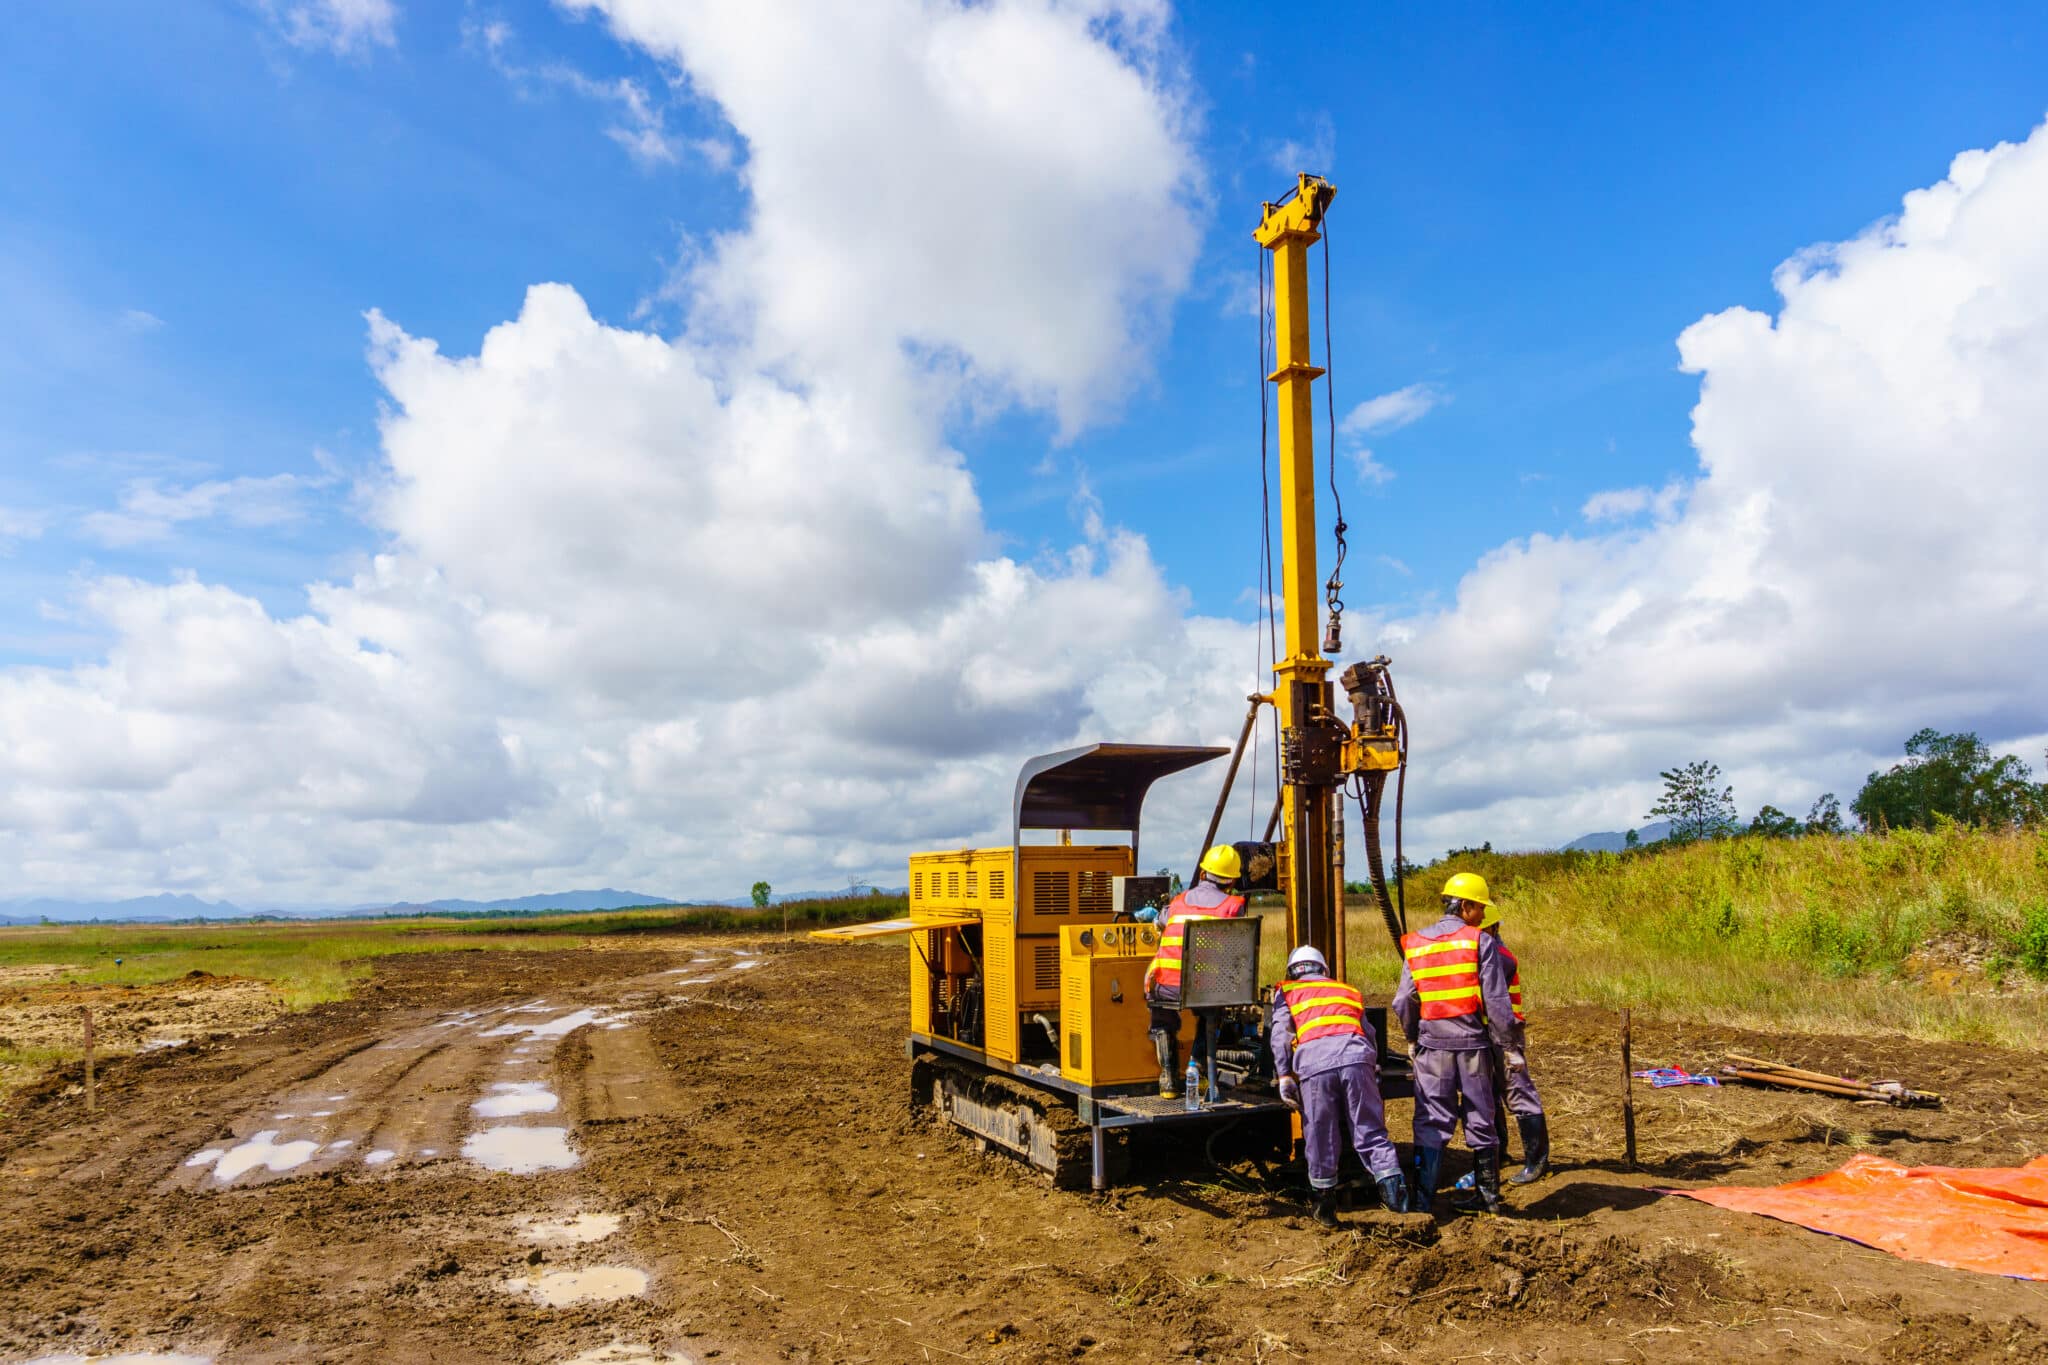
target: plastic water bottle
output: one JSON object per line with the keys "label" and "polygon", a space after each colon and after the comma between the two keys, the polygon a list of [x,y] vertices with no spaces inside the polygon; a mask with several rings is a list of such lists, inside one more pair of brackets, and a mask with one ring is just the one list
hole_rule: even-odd
{"label": "plastic water bottle", "polygon": [[1202,1109],[1201,1091],[1202,1081],[1195,1061],[1191,1058],[1186,1069],[1183,1092],[1185,1110],[1192,1112]]}

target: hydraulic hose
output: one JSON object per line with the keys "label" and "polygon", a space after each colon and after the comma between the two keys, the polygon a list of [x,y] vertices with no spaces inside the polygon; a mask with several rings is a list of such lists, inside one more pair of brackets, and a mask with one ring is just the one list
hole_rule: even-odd
{"label": "hydraulic hose", "polygon": [[[1380,815],[1386,780],[1385,772],[1374,772],[1364,775],[1360,795],[1363,831],[1368,867],[1374,894],[1392,942],[1398,953],[1405,930],[1403,919],[1390,893],[1385,873],[1380,834]],[[1398,847],[1399,838],[1397,814],[1396,841]]]}

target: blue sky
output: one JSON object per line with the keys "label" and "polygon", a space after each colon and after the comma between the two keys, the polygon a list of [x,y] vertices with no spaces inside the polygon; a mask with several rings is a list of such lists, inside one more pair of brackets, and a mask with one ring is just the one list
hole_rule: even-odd
{"label": "blue sky", "polygon": [[[1178,26],[1198,89],[1212,206],[1195,283],[1173,311],[1171,338],[1118,418],[1062,445],[1047,418],[1025,414],[958,431],[995,529],[1024,551],[1069,537],[1077,463],[1115,519],[1150,532],[1155,552],[1204,611],[1244,611],[1257,497],[1254,320],[1238,311],[1256,261],[1245,229],[1259,199],[1282,192],[1290,144],[1341,187],[1331,232],[1339,405],[1422,382],[1448,399],[1424,419],[1371,444],[1394,478],[1379,486],[1351,477],[1354,600],[1404,602],[1449,592],[1478,554],[1517,535],[1570,529],[1593,491],[1689,473],[1688,414],[1698,382],[1675,371],[1675,334],[1702,314],[1737,303],[1770,306],[1769,271],[1799,245],[1845,237],[1893,208],[1899,187],[1933,178],[1957,148],[2023,135],[2048,105],[2048,12],[2032,6],[1802,6],[1772,18],[1657,6],[1304,7],[1280,24],[1235,5],[1197,5]],[[521,97],[472,36],[490,18],[512,25],[522,57],[662,85],[657,64],[546,5],[416,7],[401,15],[398,48],[342,58],[292,49],[237,4],[80,4],[18,14],[1,96],[0,286],[15,322],[0,376],[0,504],[48,516],[46,532],[1,561],[6,659],[61,663],[96,643],[36,613],[81,568],[147,575],[188,567],[289,610],[299,587],[372,543],[336,481],[301,520],[265,532],[193,530],[124,551],[70,534],[70,521],[153,469],[218,476],[320,475],[316,447],[351,469],[374,459],[378,392],[363,363],[363,311],[377,306],[415,333],[467,350],[533,280],[571,281],[600,316],[624,323],[660,285],[684,238],[730,227],[745,205],[730,176],[695,158],[649,171],[600,135],[612,111],[561,89]],[[715,110],[680,100],[669,115],[680,136],[727,136]]]}
{"label": "blue sky", "polygon": [[[1258,489],[1252,218],[1299,164],[1335,180],[1333,323],[1338,411],[1418,385],[1428,410],[1404,426],[1346,438],[1338,472],[1353,530],[1349,601],[1430,662],[1456,633],[1456,590],[1478,564],[1533,535],[1594,537],[1581,507],[1602,490],[1691,485],[1701,472],[1690,423],[1702,379],[1679,370],[1679,333],[1722,309],[1780,310],[1771,271],[1801,250],[1857,237],[1967,150],[2027,139],[2048,108],[2048,12],[2037,6],[1806,6],[1770,13],[1663,6],[1299,6],[1278,19],[1245,6],[1185,6],[1144,69],[1199,183],[1170,205],[1200,235],[1115,404],[1066,438],[1048,406],[959,390],[943,432],[972,475],[983,554],[1044,566],[1090,537],[1087,495],[1138,536],[1187,619],[1249,617]],[[355,37],[320,29],[338,0],[40,6],[15,14],[0,72],[0,446],[0,671],[77,682],[121,644],[124,617],[78,605],[106,580],[218,586],[282,622],[309,611],[308,584],[350,580],[397,534],[371,505],[393,470],[378,424],[395,399],[366,356],[369,311],[466,358],[540,281],[570,284],[601,323],[678,338],[710,333],[681,281],[772,206],[749,192],[750,137],[704,41],[552,4],[360,3],[389,20]],[[1746,805],[1850,781],[1899,720],[1881,705],[1831,731],[1797,707],[1747,763]],[[1509,794],[1480,822],[1547,838],[1629,818],[1640,791],[1595,800],[1586,774],[1572,803]],[[1920,708],[2003,725],[2002,744],[2027,741],[2038,717],[2003,696],[1946,694]],[[1694,756],[1683,727],[1660,721],[1621,745],[1637,763]],[[1122,258],[1143,263],[1154,233],[1170,255],[1173,225],[1104,214]],[[1648,532],[1641,524],[1596,549],[1614,575]],[[1503,686],[1555,670],[1501,662]],[[860,87],[853,67],[802,76]],[[1367,478],[1350,449],[1363,443],[1384,477]],[[833,867],[858,864],[865,844],[830,853]],[[1474,745],[1507,736],[1457,722]]]}

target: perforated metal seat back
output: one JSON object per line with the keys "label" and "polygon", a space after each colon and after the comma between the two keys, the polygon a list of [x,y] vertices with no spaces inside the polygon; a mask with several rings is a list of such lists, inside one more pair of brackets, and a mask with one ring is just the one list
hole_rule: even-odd
{"label": "perforated metal seat back", "polygon": [[1259,1003],[1258,974],[1261,920],[1253,915],[1235,919],[1197,919],[1186,921],[1181,988],[1183,1008],[1252,1005]]}

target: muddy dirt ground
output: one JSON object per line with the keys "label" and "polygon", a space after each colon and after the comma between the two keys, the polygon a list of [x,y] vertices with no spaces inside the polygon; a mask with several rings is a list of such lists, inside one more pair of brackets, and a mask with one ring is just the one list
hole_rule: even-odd
{"label": "muddy dirt ground", "polygon": [[[280,994],[265,981],[216,976],[199,970],[171,982],[147,985],[84,985],[68,982],[69,968],[32,965],[0,970],[0,1048],[71,1049],[82,1047],[81,1010],[92,1011],[97,1055],[106,1059],[139,1051],[183,1046],[208,1036],[241,1034],[265,1025],[287,1011]],[[32,1080],[39,1066],[14,1065],[0,1059],[0,1114],[7,1112],[9,1096],[16,1086]]]}
{"label": "muddy dirt ground", "polygon": [[1531,1053],[1553,1117],[1560,1171],[1513,1196],[1510,1216],[1423,1224],[1358,1211],[1337,1234],[1316,1229],[1297,1200],[1210,1167],[1199,1148],[1141,1144],[1130,1153],[1137,1181],[1104,1198],[1064,1192],[907,1114],[902,948],[665,938],[565,953],[465,953],[387,958],[356,997],[235,1037],[139,1054],[103,1068],[100,1113],[86,1114],[73,1067],[20,1094],[0,1133],[0,1360],[155,1349],[222,1361],[946,1362],[1395,1360],[2036,1360],[2048,1358],[2048,1287],[1913,1264],[1806,1231],[1657,1193],[1707,1183],[1769,1184],[1831,1168],[1856,1149],[1915,1163],[2011,1165],[2048,1147],[2048,1062],[2032,1054],[1831,1038],[1766,1039],[1708,1025],[1637,1023],[1637,1065],[1706,1064],[1731,1047],[1844,1074],[1892,1074],[1949,1097],[1942,1111],[1900,1111],[1766,1092],[1637,1089],[1643,1171],[1622,1172],[1615,1019],[1591,1010],[1541,1015]]}

